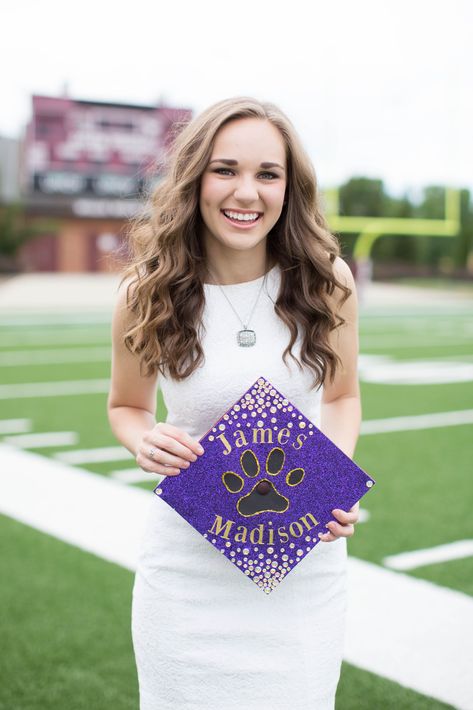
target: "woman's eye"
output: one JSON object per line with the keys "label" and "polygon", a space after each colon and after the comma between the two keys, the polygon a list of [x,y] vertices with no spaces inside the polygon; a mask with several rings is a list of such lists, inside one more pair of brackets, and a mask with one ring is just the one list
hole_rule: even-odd
{"label": "woman's eye", "polygon": [[[228,168],[217,168],[213,171],[217,174],[224,175],[232,175],[234,174],[233,170],[232,170]],[[273,180],[278,178],[279,176],[277,174],[270,172],[264,172],[259,175],[264,179]]]}

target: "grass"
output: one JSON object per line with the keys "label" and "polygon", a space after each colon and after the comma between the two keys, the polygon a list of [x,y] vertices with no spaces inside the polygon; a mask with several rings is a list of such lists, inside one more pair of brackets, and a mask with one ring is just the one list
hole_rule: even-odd
{"label": "grass", "polygon": [[130,572],[8,518],[0,515],[0,536],[3,580],[10,580],[0,586],[2,657],[0,668],[0,710],[125,710],[138,709],[136,675],[132,650],[129,618],[133,577]]}
{"label": "grass", "polygon": [[[128,571],[4,516],[0,516],[1,575],[4,582],[0,587],[2,653],[0,668],[0,710],[138,710],[138,691],[131,639],[130,614],[133,575]],[[361,503],[370,514],[369,522],[360,524],[349,544],[349,554],[382,565],[385,556],[473,537],[473,523],[470,512],[472,443],[471,426],[465,425],[360,436],[355,456],[356,462],[372,475],[379,485]],[[473,362],[473,315],[451,312],[447,314],[364,315],[360,322],[362,354],[385,355],[393,360],[444,358]],[[106,393],[82,395],[0,400],[0,419],[30,418],[35,431],[78,431],[80,448],[119,446],[109,428],[106,412]],[[396,385],[361,383],[364,420],[473,408],[473,381],[450,384]],[[450,707],[344,662],[337,697],[337,710],[434,710]],[[79,348],[108,345],[111,331],[108,322],[84,325],[78,322],[0,327],[0,352],[74,348],[74,338]],[[1,384],[109,378],[110,362],[99,362],[0,367]],[[408,574],[473,596],[473,557],[417,568]],[[134,460],[126,460],[84,465],[85,469],[108,477],[113,470],[132,467]],[[68,448],[36,449],[46,457]],[[166,417],[163,399],[159,392],[158,419]],[[149,481],[135,485],[151,491],[156,482],[151,475]]]}
{"label": "grass", "polygon": [[456,292],[471,293],[473,296],[473,279],[469,280],[459,279],[453,279],[446,277],[401,277],[389,281],[392,283],[397,283],[401,285],[418,287],[431,288]]}

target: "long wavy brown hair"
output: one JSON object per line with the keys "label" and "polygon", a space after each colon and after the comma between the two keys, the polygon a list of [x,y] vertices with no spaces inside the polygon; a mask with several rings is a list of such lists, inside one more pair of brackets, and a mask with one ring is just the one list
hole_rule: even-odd
{"label": "long wavy brown hair", "polygon": [[[329,231],[320,206],[314,169],[291,122],[276,105],[239,96],[216,103],[185,125],[176,136],[169,151],[165,175],[150,197],[142,216],[134,221],[129,232],[128,259],[122,281],[127,280],[127,303],[131,320],[124,336],[126,347],[140,358],[141,373],[147,376],[166,372],[175,380],[185,380],[205,360],[201,340],[205,298],[203,285],[206,274],[206,257],[201,237],[202,225],[199,204],[201,178],[210,160],[216,135],[223,126],[236,119],[253,118],[269,121],[280,131],[286,145],[287,185],[283,211],[267,238],[267,263],[278,263],[281,270],[281,285],[274,309],[290,331],[289,341],[282,355],[285,365],[289,354],[302,370],[304,364],[314,372],[313,388],[322,385],[328,376],[332,382],[341,359],[329,344],[329,333],[346,322],[336,312],[352,292],[334,276],[333,262],[340,253],[338,241]],[[300,331],[301,335],[300,361],[291,351]],[[330,298],[337,287],[343,292],[337,304]]]}

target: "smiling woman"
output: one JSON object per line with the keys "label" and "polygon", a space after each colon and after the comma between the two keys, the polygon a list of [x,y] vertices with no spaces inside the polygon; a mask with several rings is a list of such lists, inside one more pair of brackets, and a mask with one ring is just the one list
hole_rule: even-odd
{"label": "smiling woman", "polygon": [[[357,371],[358,336],[356,298],[351,272],[339,256],[339,245],[328,229],[320,209],[314,170],[289,120],[275,105],[238,97],[215,104],[182,129],[171,150],[167,174],[154,193],[145,218],[134,225],[131,234],[131,263],[125,274],[113,320],[112,384],[109,399],[109,420],[118,440],[130,449],[140,467],[151,474],[178,475],[204,452],[198,441],[254,381],[263,374],[349,456],[353,455],[361,417]],[[287,582],[268,598],[216,553],[215,549],[158,496],[152,498],[133,590],[132,631],[139,681],[141,710],[214,710],[233,707],[279,710],[332,710],[342,661],[346,590],[346,537],[352,536],[359,509],[334,512],[319,543]],[[258,508],[256,512],[270,540],[277,526],[278,505],[271,511]],[[155,422],[158,377],[167,411],[166,422]],[[296,537],[305,530],[300,522],[295,521]],[[293,476],[286,485],[297,486],[301,479]],[[232,495],[232,479],[223,494]]]}
{"label": "smiling woman", "polygon": [[[209,260],[213,264],[218,281],[224,285],[229,275],[222,273],[223,261],[231,263],[233,274],[229,277],[239,283],[239,272],[245,272],[245,280],[249,280],[246,266],[250,253],[254,259],[254,265],[265,264],[266,236],[272,230],[282,213],[286,187],[285,170],[285,144],[280,132],[270,123],[257,118],[246,118],[230,122],[219,131],[213,147],[211,159],[202,177],[199,205],[204,224],[202,237]],[[240,235],[243,230],[245,234],[244,240]],[[265,166],[273,167],[272,173]],[[214,157],[224,155],[232,158]]]}

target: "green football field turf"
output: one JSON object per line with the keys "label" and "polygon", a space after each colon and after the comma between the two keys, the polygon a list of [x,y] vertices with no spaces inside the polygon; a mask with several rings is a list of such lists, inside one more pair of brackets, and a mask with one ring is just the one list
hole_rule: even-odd
{"label": "green football field turf", "polygon": [[[84,708],[102,710],[138,709],[137,688],[130,633],[132,573],[9,518],[0,515],[1,579],[0,585],[2,656],[0,675],[0,710],[74,710]],[[459,425],[360,436],[355,456],[357,463],[374,477],[378,485],[361,503],[370,514],[368,522],[358,524],[355,536],[349,540],[349,554],[382,565],[385,556],[473,538],[471,495],[472,425]],[[39,318],[18,326],[5,317],[0,326],[0,391],[3,385],[108,379],[109,375],[109,322],[88,322],[88,317]],[[360,317],[361,354],[386,356],[395,362],[432,361],[473,363],[473,316],[461,311],[413,313],[406,311],[383,316],[374,314]],[[75,431],[79,436],[78,446],[30,449],[47,457],[72,448],[85,449],[118,445],[111,434],[106,417],[106,392],[82,395],[25,397],[13,395],[0,399],[0,420],[30,418],[33,432]],[[361,382],[364,420],[473,409],[473,379],[460,382],[399,385]],[[344,663],[337,698],[337,710],[439,708],[448,706]],[[473,592],[473,557],[416,568],[406,573],[472,596]],[[48,358],[62,358],[47,351],[77,351],[82,348],[103,349],[102,359],[91,362],[47,362]],[[87,469],[103,476],[134,466],[133,459],[82,465]],[[19,364],[21,354],[34,354],[43,351],[44,364]],[[149,481],[132,484],[151,491],[155,483],[151,476]],[[158,419],[166,417],[163,402],[159,395]]]}

